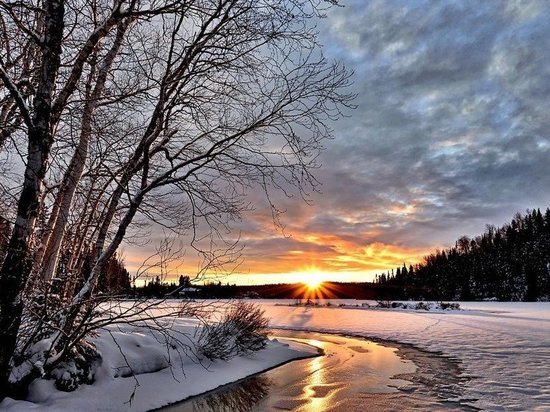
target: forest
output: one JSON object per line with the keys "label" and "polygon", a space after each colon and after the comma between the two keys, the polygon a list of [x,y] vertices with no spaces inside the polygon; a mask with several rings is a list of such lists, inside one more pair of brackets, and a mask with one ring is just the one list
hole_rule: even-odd
{"label": "forest", "polygon": [[406,265],[376,276],[376,283],[396,287],[397,298],[405,299],[473,300],[534,301],[547,301],[550,297],[550,207],[543,213],[538,209],[516,214],[511,222],[500,227],[488,225],[482,234],[473,238],[462,236],[456,241],[455,246],[444,250],[437,250],[424,258],[423,262],[407,268]]}

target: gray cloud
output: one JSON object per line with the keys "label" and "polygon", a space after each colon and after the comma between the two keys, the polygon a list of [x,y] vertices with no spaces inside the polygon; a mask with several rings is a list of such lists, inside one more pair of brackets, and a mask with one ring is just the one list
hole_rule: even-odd
{"label": "gray cloud", "polygon": [[[337,217],[364,211],[363,218],[357,225],[366,233],[368,226],[382,228],[378,235],[364,240],[394,243],[413,242],[411,246],[450,242],[462,233],[474,234],[483,229],[485,223],[503,224],[516,211],[532,207],[546,207],[550,202],[549,131],[550,53],[550,12],[542,2],[464,1],[438,1],[360,1],[348,3],[332,12],[324,22],[323,37],[328,55],[343,60],[356,71],[355,82],[359,106],[352,116],[336,125],[336,139],[328,145],[320,180],[324,182],[323,194],[315,200],[325,217],[315,216],[309,224],[313,228],[320,219],[337,222]],[[397,205],[415,205],[415,209],[406,215],[390,212]],[[341,232],[348,231],[342,226],[331,224],[324,227]]]}
{"label": "gray cloud", "polygon": [[[321,160],[324,165],[316,174],[322,183],[321,193],[313,196],[314,206],[310,207],[295,199],[278,198],[276,203],[288,212],[283,219],[291,238],[276,237],[266,203],[256,190],[250,198],[258,209],[246,216],[240,227],[243,242],[248,245],[244,257],[252,261],[300,261],[292,252],[302,251],[309,256],[336,257],[332,262],[346,264],[336,258],[350,248],[355,248],[353,258],[361,259],[363,248],[377,242],[395,247],[396,255],[407,248],[419,250],[450,244],[462,234],[474,235],[482,231],[486,223],[502,225],[517,211],[550,205],[550,11],[546,0],[475,0],[438,1],[426,0],[353,0],[330,11],[319,27],[327,56],[341,60],[355,71],[354,84],[358,107],[349,117],[334,124],[335,139],[329,142]],[[308,239],[308,234],[329,236],[319,241]]]}

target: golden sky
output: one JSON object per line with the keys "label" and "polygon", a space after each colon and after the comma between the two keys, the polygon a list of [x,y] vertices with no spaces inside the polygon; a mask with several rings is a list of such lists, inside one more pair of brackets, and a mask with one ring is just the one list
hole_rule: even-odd
{"label": "golden sky", "polygon": [[[210,273],[205,279],[219,281],[223,283],[254,284],[305,282],[312,279],[339,281],[371,281],[377,273],[404,265],[415,264],[433,249],[429,247],[411,247],[371,240],[377,238],[377,230],[370,230],[364,233],[348,233],[345,226],[341,226],[341,231],[327,226],[328,233],[321,230],[311,231],[306,229],[317,208],[303,204],[296,207],[302,209],[291,214],[293,219],[283,216],[283,221],[290,222],[283,230],[275,228],[271,218],[264,213],[255,212],[248,215],[239,232],[239,244],[243,246],[238,264],[228,264],[223,275]],[[184,249],[181,257],[170,264],[165,276],[167,280],[176,280],[180,274],[193,276],[199,271],[200,263],[183,241]],[[154,240],[146,254],[143,248],[136,250],[127,248],[123,254],[124,262],[133,275],[147,256],[153,253]],[[156,276],[158,267],[150,268],[149,277]]]}
{"label": "golden sky", "polygon": [[[321,167],[314,173],[321,185],[311,197],[311,206],[305,204],[297,192],[292,199],[274,191],[270,198],[283,213],[282,218],[283,230],[275,229],[270,210],[261,192],[254,188],[246,198],[256,210],[245,214],[228,236],[244,245],[241,264],[223,282],[254,283],[300,281],[316,273],[330,281],[371,280],[374,273],[417,262],[436,249],[451,246],[462,235],[475,236],[483,232],[486,224],[501,225],[510,220],[514,213],[536,208],[544,209],[550,204],[549,135],[548,62],[550,58],[550,28],[547,5],[541,1],[505,2],[491,0],[470,3],[462,1],[431,2],[429,14],[421,1],[377,1],[351,0],[343,7],[334,7],[320,23],[319,30],[326,56],[340,61],[355,72],[352,91],[357,94],[356,108],[333,125],[334,139],[326,142],[326,149],[318,159]],[[152,231],[151,244],[141,248],[127,246],[124,255],[131,272],[162,237]],[[173,268],[172,276],[197,273],[198,262],[184,238],[185,254],[179,268]]]}

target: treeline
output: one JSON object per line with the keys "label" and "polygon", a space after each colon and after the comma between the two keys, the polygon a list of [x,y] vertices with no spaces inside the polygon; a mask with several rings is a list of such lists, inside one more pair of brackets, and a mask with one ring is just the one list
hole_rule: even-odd
{"label": "treeline", "polygon": [[302,283],[284,284],[249,285],[222,284],[221,282],[213,282],[202,285],[181,286],[173,282],[163,282],[159,278],[155,278],[138,287],[133,287],[127,297],[132,298],[165,298],[188,299],[287,299],[359,299],[382,300],[394,300],[399,294],[398,287],[391,285],[384,285],[368,282],[359,283],[355,282],[346,283],[336,282],[323,282],[322,287],[317,290],[312,291]]}
{"label": "treeline", "polygon": [[189,276],[180,275],[178,283],[172,282],[162,281],[159,275],[154,278],[147,281],[142,286],[133,286],[128,296],[134,298],[174,298],[207,299],[226,299],[248,297],[239,287],[233,284],[223,284],[220,282],[209,282],[203,285],[193,285],[190,280]]}
{"label": "treeline", "polygon": [[376,283],[395,286],[401,299],[423,299],[466,300],[496,299],[507,301],[525,301],[550,300],[550,208],[546,208],[544,216],[539,209],[516,214],[510,223],[498,228],[488,224],[484,233],[474,238],[464,236],[457,240],[455,246],[426,256],[423,262],[415,266],[403,267],[376,276]]}

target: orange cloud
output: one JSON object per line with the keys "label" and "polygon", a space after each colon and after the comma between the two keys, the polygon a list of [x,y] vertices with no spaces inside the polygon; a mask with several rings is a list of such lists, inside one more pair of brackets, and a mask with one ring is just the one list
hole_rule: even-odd
{"label": "orange cloud", "polygon": [[[275,231],[272,217],[264,211],[254,212],[250,220],[245,221],[239,233],[240,243],[245,246],[242,257],[242,263],[232,271],[231,276],[216,278],[224,283],[274,283],[301,282],[313,273],[322,280],[345,281],[371,281],[375,274],[400,266],[405,262],[407,265],[417,263],[433,249],[392,244],[379,240],[384,233],[383,223],[368,225],[364,223],[365,211],[346,214],[342,211],[329,213],[335,220],[314,220],[324,215],[313,215],[314,209],[301,205],[289,211],[285,218],[290,225],[283,231]],[[182,273],[192,276],[199,270],[199,263],[189,252],[178,269],[167,277],[175,279]],[[387,211],[405,222],[417,211],[415,205],[394,203]],[[127,256],[126,262],[130,268],[139,264],[138,255]]]}
{"label": "orange cloud", "polygon": [[[242,283],[271,283],[304,281],[308,273],[315,272],[324,280],[345,281],[371,281],[375,274],[401,265],[405,262],[410,265],[417,262],[429,252],[423,249],[411,248],[395,245],[385,244],[380,242],[360,244],[335,235],[298,233],[288,240],[289,249],[285,251],[283,239],[280,247],[270,253],[264,248],[255,252],[252,245],[251,250],[245,250],[244,261],[237,274],[232,276],[227,280]],[[297,244],[301,246],[300,250],[296,248]]]}
{"label": "orange cloud", "polygon": [[[370,281],[374,278],[374,274],[405,264],[413,264],[419,261],[429,250],[386,244],[380,242],[360,244],[335,235],[298,233],[291,238],[269,238],[275,241],[274,249],[270,252],[268,248],[270,242],[263,239],[259,249],[255,250],[253,245],[244,250],[243,262],[230,276],[218,279],[224,283],[275,283],[298,282],[304,281],[313,272],[323,280],[346,281]],[[179,273],[194,274],[197,270],[197,262],[190,259],[180,263]],[[132,266],[138,264],[139,259],[134,259],[132,255],[131,259],[126,258],[126,263]],[[172,278],[176,279],[176,274],[172,274]],[[288,242],[288,248],[284,248]]]}

